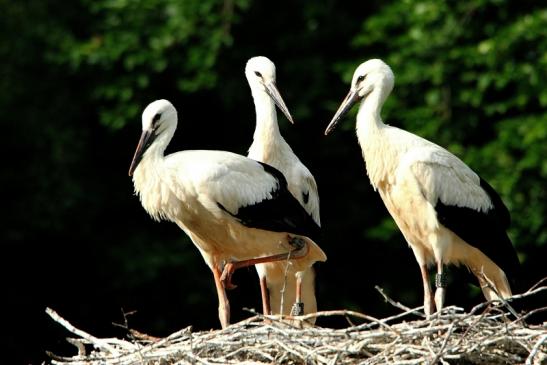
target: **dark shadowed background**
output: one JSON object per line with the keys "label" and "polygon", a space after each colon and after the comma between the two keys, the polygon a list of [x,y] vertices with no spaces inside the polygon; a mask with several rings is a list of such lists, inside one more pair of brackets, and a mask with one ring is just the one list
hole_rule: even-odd
{"label": "dark shadowed background", "polygon": [[[383,120],[434,141],[455,153],[495,187],[512,213],[513,223],[509,232],[524,267],[520,291],[546,275],[547,153],[547,37],[547,9],[535,1],[503,1],[473,0],[446,3],[431,0],[347,2],[336,1],[158,0],[0,1],[0,101],[3,155],[1,173],[3,213],[1,228],[2,344],[5,363],[40,363],[47,360],[45,350],[72,355],[75,350],[64,343],[68,333],[44,314],[46,306],[54,309],[77,326],[97,336],[126,336],[128,332],[112,323],[122,324],[159,337],[192,324],[196,330],[218,328],[217,301],[211,274],[195,247],[173,223],[151,221],[139,203],[127,172],[141,130],[140,113],[149,102],[163,97],[171,100],[180,112],[179,128],[167,152],[183,149],[221,149],[246,154],[254,129],[254,106],[243,71],[248,57],[266,55],[277,64],[277,84],[296,122],[293,126],[279,114],[282,134],[316,177],[320,192],[323,239],[320,243],[329,259],[318,267],[317,294],[320,309],[351,309],[382,317],[395,312],[373,288],[377,284],[398,301],[412,307],[421,305],[422,291],[419,270],[412,253],[368,181],[354,130],[355,111],[345,118],[341,127],[327,138],[322,133],[346,93],[355,66],[369,58],[383,58],[396,74],[396,86],[384,109]],[[239,287],[230,293],[234,322],[251,315],[242,308],[261,308],[258,282],[254,269],[243,269],[233,277]],[[468,285],[458,272],[453,273],[446,303],[469,307],[483,300],[478,288]],[[345,323],[323,320],[317,324],[337,327]],[[546,303],[545,296],[532,305]]]}

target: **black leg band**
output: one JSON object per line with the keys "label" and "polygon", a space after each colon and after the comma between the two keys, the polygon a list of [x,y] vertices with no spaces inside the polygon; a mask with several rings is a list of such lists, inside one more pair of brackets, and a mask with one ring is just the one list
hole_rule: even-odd
{"label": "black leg band", "polygon": [[446,274],[442,273],[441,274],[437,273],[435,279],[435,284],[437,288],[446,288],[448,284],[448,277]]}
{"label": "black leg band", "polygon": [[291,316],[299,316],[304,314],[304,303],[302,302],[295,302],[292,307],[291,312]]}

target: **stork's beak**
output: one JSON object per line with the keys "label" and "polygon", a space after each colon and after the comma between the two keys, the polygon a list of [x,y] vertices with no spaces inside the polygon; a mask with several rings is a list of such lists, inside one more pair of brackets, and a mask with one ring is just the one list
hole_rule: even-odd
{"label": "stork's beak", "polygon": [[351,108],[360,98],[357,90],[351,90],[341,104],[325,131],[325,135],[328,135],[336,126],[340,120]]}
{"label": "stork's beak", "polygon": [[294,122],[291,115],[280,94],[276,86],[275,82],[272,81],[265,84],[266,91],[271,98],[272,98],[274,102],[283,113],[290,122],[294,124]]}
{"label": "stork's beak", "polygon": [[134,171],[140,162],[142,158],[144,153],[152,143],[155,137],[153,131],[148,130],[144,130],[142,133],[132,160],[129,171],[129,176],[133,175]]}

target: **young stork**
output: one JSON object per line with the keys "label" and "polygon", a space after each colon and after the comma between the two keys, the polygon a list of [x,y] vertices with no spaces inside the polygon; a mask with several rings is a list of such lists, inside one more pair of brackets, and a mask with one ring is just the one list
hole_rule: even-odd
{"label": "young stork", "polygon": [[[276,86],[276,71],[274,63],[266,57],[252,57],[246,64],[245,73],[253,96],[256,115],[256,127],[253,138],[253,142],[249,149],[248,157],[272,166],[282,172],[287,180],[289,190],[311,216],[317,225],[320,226],[319,199],[317,187],[314,177],[302,162],[297,157],[280,133],[277,119],[276,104],[292,124],[293,119]],[[309,313],[317,311],[314,283],[315,273],[312,266],[300,276],[288,275],[285,280],[285,265],[282,261],[256,265],[262,293],[264,314],[287,314],[286,306],[281,307],[281,303],[295,303],[294,312],[300,312]],[[295,297],[296,280],[302,281],[302,289],[301,298]]]}
{"label": "young stork", "polygon": [[316,261],[326,261],[326,256],[313,240],[320,229],[287,189],[287,182],[283,175],[273,167],[233,153],[221,151],[187,150],[164,156],[164,152],[177,127],[177,111],[168,100],[157,100],[150,104],[142,113],[142,134],[129,170],[129,175],[133,177],[134,186],[144,208],[155,220],[167,220],[175,223],[191,238],[213,273],[219,301],[219,318],[223,328],[229,324],[230,310],[225,289],[231,287],[231,274],[236,268],[272,261],[289,259],[294,274],[305,271]]}
{"label": "young stork", "polygon": [[[440,314],[444,302],[446,279],[443,269],[444,264],[464,264],[477,278],[487,300],[497,299],[496,291],[503,299],[512,296],[507,277],[513,280],[519,266],[518,258],[506,231],[510,222],[509,212],[494,189],[458,158],[443,148],[409,132],[384,124],[380,116],[382,105],[393,88],[394,76],[389,66],[379,59],[372,59],[360,65],[354,73],[350,90],[324,133],[330,133],[343,116],[357,101],[361,101],[357,117],[356,129],[371,184],[379,193],[384,203],[413,251],[420,268],[424,287],[424,307],[426,314],[431,315],[435,307]],[[437,268],[436,283],[437,289],[433,300],[428,274],[428,265],[435,263]],[[490,282],[495,290],[491,289]]]}

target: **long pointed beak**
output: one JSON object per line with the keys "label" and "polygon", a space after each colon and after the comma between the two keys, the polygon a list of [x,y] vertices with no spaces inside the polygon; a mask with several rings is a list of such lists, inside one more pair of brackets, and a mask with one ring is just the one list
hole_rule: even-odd
{"label": "long pointed beak", "polygon": [[142,133],[133,157],[130,167],[128,175],[131,176],[133,175],[134,171],[140,162],[144,154],[144,153],[154,140],[154,135],[153,131],[144,130]]}
{"label": "long pointed beak", "polygon": [[274,102],[277,106],[283,113],[290,122],[294,124],[294,122],[291,115],[280,94],[276,86],[275,82],[270,82],[266,84],[265,83],[266,90],[268,94],[273,100]]}
{"label": "long pointed beak", "polygon": [[331,121],[327,127],[324,134],[327,135],[333,130],[341,119],[351,108],[360,98],[357,91],[350,90],[350,91],[345,98],[338,109]]}

